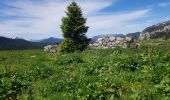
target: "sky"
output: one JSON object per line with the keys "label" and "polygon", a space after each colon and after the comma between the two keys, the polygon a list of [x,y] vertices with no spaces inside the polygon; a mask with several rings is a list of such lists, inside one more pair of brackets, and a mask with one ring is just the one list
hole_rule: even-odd
{"label": "sky", "polygon": [[[170,0],[75,0],[81,7],[83,12],[83,16],[88,19],[86,25],[90,27],[87,33],[87,37],[91,37],[102,34],[124,34],[142,31],[145,28],[151,25],[170,20]],[[70,4],[72,0],[0,0],[0,36],[3,36],[13,38],[18,37],[23,38],[29,40],[34,39],[32,40],[37,40],[51,37],[62,38],[62,32],[60,28],[61,22],[61,18],[65,16],[66,7]]]}

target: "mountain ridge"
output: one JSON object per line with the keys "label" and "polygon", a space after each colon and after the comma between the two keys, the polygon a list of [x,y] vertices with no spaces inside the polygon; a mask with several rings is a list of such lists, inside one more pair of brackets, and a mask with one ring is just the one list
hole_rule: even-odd
{"label": "mountain ridge", "polygon": [[[170,20],[160,23],[152,25],[146,28],[140,33],[140,37],[138,38],[143,39],[159,39],[157,38],[163,39],[163,37],[167,37],[170,31]],[[157,34],[158,32],[158,36]],[[165,35],[162,35],[163,34]],[[154,37],[156,38],[153,38]]]}
{"label": "mountain ridge", "polygon": [[56,44],[60,43],[62,39],[58,38],[50,37],[49,38],[40,40],[39,42],[42,43],[52,44]]}
{"label": "mountain ridge", "polygon": [[1,36],[0,37],[0,50],[21,50],[34,49],[38,49],[42,48],[46,45],[48,44],[42,43],[32,42],[22,39],[13,39]]}

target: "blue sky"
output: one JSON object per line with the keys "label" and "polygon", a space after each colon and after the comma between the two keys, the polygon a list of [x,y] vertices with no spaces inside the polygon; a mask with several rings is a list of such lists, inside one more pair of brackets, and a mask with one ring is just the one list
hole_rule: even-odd
{"label": "blue sky", "polygon": [[[104,34],[121,34],[119,33],[125,34],[133,32],[141,31],[148,26],[169,20],[170,20],[170,0],[76,0],[83,10],[84,15],[87,19],[88,17],[87,24],[90,27],[88,33],[87,31],[87,36],[90,37],[97,35]],[[51,37],[57,37],[62,38],[62,33],[60,29],[61,19],[65,15],[64,11],[66,10],[66,6],[72,1],[70,0],[0,0],[0,36],[4,36],[12,38],[17,37],[28,39],[28,40],[32,39],[36,40],[37,39],[41,39]]]}

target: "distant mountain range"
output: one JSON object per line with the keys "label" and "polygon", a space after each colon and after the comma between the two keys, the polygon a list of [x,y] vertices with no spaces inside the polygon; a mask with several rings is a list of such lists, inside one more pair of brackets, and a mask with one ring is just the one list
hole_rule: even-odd
{"label": "distant mountain range", "polygon": [[[51,37],[46,39],[38,40],[33,40],[29,41],[22,39],[24,38],[17,37],[13,39],[5,37],[0,36],[0,50],[19,50],[34,49],[42,49],[44,46],[49,45],[58,44],[63,40],[59,38],[57,38]],[[91,42],[95,42],[98,38],[101,38],[106,36],[110,36],[121,37],[130,36],[135,38],[136,39],[138,38],[138,34],[139,32],[135,33],[131,33],[126,35],[120,34],[109,34],[94,36],[95,37],[91,38]]]}
{"label": "distant mountain range", "polygon": [[19,50],[34,49],[38,49],[42,48],[41,49],[45,46],[47,45],[58,44],[60,43],[62,39],[58,38],[51,37],[46,39],[38,40],[33,40],[29,41],[22,39],[24,38],[17,37],[13,39],[5,37],[0,36],[0,50]]}
{"label": "distant mountain range", "polygon": [[19,50],[34,49],[38,49],[42,48],[46,45],[48,45],[46,43],[42,43],[34,42],[27,41],[23,39],[18,39],[20,38],[13,39],[0,36],[0,50]]}
{"label": "distant mountain range", "polygon": [[34,42],[45,43],[50,45],[53,44],[57,44],[61,42],[63,40],[59,38],[50,37],[50,38],[39,40],[31,41]]}
{"label": "distant mountain range", "polygon": [[125,35],[123,34],[107,34],[95,36],[92,38],[91,39],[92,44],[94,42],[99,38],[102,38],[107,36],[111,37],[109,36],[120,37],[133,37],[131,38],[136,40],[139,39],[170,39],[170,20],[165,22],[164,22],[153,25],[146,28],[141,32],[129,33]]}

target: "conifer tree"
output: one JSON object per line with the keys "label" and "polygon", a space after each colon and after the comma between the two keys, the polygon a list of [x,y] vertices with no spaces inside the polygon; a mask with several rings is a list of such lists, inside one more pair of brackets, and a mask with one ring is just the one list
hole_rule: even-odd
{"label": "conifer tree", "polygon": [[62,29],[64,39],[61,44],[60,47],[59,51],[62,52],[69,52],[82,51],[87,48],[88,44],[89,44],[89,40],[86,35],[85,33],[87,32],[89,27],[87,26],[86,25],[86,20],[83,16],[82,11],[79,5],[74,1],[67,7],[66,16],[67,17],[63,17],[62,20],[61,31]]}

